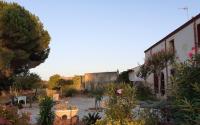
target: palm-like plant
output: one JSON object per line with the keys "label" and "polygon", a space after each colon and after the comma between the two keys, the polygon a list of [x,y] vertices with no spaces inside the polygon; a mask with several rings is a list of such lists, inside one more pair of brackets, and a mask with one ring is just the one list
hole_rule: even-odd
{"label": "palm-like plant", "polygon": [[101,102],[103,98],[104,92],[103,88],[97,88],[91,92],[92,95],[95,99],[95,109],[98,109],[100,106],[100,102]]}
{"label": "palm-like plant", "polygon": [[46,97],[42,99],[41,99],[40,103],[39,107],[40,105],[39,122],[38,120],[39,124],[40,125],[52,125],[54,120],[54,112],[52,110],[53,105],[53,101],[50,97]]}
{"label": "palm-like plant", "polygon": [[95,124],[97,120],[101,119],[100,115],[98,114],[100,113],[92,113],[94,114],[88,113],[88,115],[83,117],[82,121],[87,125],[94,125]]}

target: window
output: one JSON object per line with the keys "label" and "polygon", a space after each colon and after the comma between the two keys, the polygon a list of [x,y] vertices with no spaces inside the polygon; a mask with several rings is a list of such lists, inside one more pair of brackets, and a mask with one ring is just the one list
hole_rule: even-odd
{"label": "window", "polygon": [[158,93],[159,86],[158,85],[158,77],[156,73],[154,73],[154,89],[155,93]]}
{"label": "window", "polygon": [[171,69],[170,72],[170,74],[173,78],[175,75],[175,69]]}
{"label": "window", "polygon": [[172,76],[171,83],[173,86],[173,81],[174,83],[173,78],[175,75],[175,69],[171,69],[170,72],[171,78]]}
{"label": "window", "polygon": [[198,24],[197,27],[197,32],[198,42],[198,46],[200,49],[200,24]]}
{"label": "window", "polygon": [[174,53],[175,53],[175,49],[174,40],[172,40],[169,42],[170,48],[173,52]]}
{"label": "window", "polygon": [[165,82],[164,73],[161,73],[161,77],[160,81],[161,79],[160,91],[162,96],[166,95],[165,94]]}

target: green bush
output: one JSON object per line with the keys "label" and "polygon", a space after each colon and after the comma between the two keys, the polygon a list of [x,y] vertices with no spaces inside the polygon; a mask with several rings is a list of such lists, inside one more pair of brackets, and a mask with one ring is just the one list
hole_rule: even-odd
{"label": "green bush", "polygon": [[144,120],[144,125],[159,125],[160,121],[160,120],[157,113],[154,111],[154,112],[149,109],[144,109],[144,110],[140,112],[140,120],[141,118],[143,122]]}
{"label": "green bush", "polygon": [[79,92],[74,88],[65,88],[63,91],[63,93],[65,97],[69,97],[73,96]]}
{"label": "green bush", "polygon": [[174,109],[172,113],[174,118],[177,125],[199,125],[200,123],[200,62],[200,55],[198,54],[197,56],[193,56],[191,59],[186,62],[181,64],[177,64],[175,67],[176,71],[175,75],[173,79],[173,96],[172,103],[173,109]]}
{"label": "green bush", "polygon": [[136,104],[135,92],[136,92],[135,88],[130,86],[129,84],[122,83],[120,84],[112,84],[109,86],[108,87],[106,93],[109,97],[107,107],[105,111],[106,117],[111,120],[115,121],[119,121],[120,123],[124,123],[126,119],[131,120],[132,120],[133,112],[132,114],[132,109],[135,108]]}
{"label": "green bush", "polygon": [[18,75],[14,76],[13,75],[13,80],[14,82],[12,87],[15,89],[20,90],[30,90],[40,88],[41,84],[41,80],[40,76],[34,73],[26,72],[24,73],[22,73]]}
{"label": "green bush", "polygon": [[[134,120],[124,119],[122,124],[120,121],[114,120],[104,119],[102,120],[96,120],[98,121],[94,124],[97,125],[145,125],[145,122],[142,120]],[[147,125],[149,125],[148,123]]]}
{"label": "green bush", "polygon": [[52,110],[53,104],[53,100],[49,97],[45,96],[47,97],[42,98],[40,101],[39,107],[40,107],[39,119],[38,121],[39,125],[53,125],[54,117],[54,112]]}
{"label": "green bush", "polygon": [[152,92],[150,88],[146,86],[145,86],[141,83],[142,84],[138,84],[136,87],[136,99],[141,100],[139,101],[151,100],[155,100],[155,97]]}

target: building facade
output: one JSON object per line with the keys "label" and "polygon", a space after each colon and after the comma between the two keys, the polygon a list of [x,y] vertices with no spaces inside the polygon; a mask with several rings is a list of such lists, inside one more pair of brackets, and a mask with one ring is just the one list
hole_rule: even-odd
{"label": "building facade", "polygon": [[[166,51],[169,49],[173,51],[175,55],[177,63],[178,62],[183,62],[187,60],[189,58],[188,53],[189,52],[194,48],[195,48],[195,53],[198,53],[200,46],[200,14],[197,15],[190,20],[178,28],[174,31],[169,34],[158,42],[153,45],[146,50],[145,51],[145,59],[148,59],[153,54],[162,50]],[[167,65],[161,72],[161,74],[151,74],[147,79],[148,86],[152,88],[158,97],[162,98],[166,98],[170,93],[171,86],[170,81],[170,76],[172,76],[174,72],[174,69],[169,65]]]}
{"label": "building facade", "polygon": [[142,78],[138,77],[138,73],[140,69],[140,66],[138,66],[134,68],[128,70],[128,74],[129,82],[130,80],[132,84],[133,82],[133,84],[137,82],[144,82],[144,80]]}

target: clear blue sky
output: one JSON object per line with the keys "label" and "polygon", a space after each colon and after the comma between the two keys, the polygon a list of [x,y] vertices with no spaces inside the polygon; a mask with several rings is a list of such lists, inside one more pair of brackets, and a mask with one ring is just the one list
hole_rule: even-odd
{"label": "clear blue sky", "polygon": [[39,17],[48,31],[52,38],[50,43],[51,51],[48,59],[44,63],[32,70],[34,72],[38,73],[43,79],[47,79],[52,75],[56,73],[65,76],[70,76],[82,74],[89,72],[114,71],[118,69],[121,71],[126,70],[133,67],[138,66],[138,63],[142,64],[144,59],[144,50],[187,21],[186,12],[177,8],[188,6],[189,8],[189,15],[190,17],[194,16],[200,12],[200,0],[6,0],[9,1],[13,1],[18,3]]}

